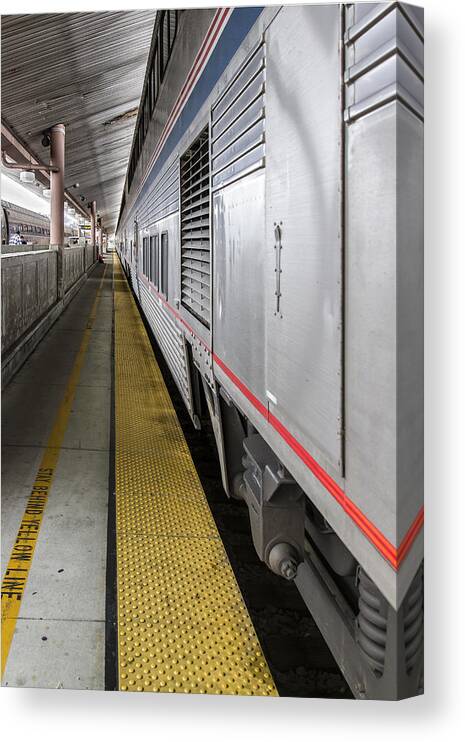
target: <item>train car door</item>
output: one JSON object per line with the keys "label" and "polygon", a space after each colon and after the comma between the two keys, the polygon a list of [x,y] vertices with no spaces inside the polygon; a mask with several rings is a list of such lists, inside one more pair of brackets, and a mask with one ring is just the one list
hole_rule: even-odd
{"label": "train car door", "polygon": [[271,24],[265,35],[267,59],[266,94],[266,275],[266,349],[265,390],[270,418],[276,420],[323,466],[334,473],[342,474],[342,256],[341,233],[341,141],[342,116],[340,94],[340,26],[338,5],[284,7]]}

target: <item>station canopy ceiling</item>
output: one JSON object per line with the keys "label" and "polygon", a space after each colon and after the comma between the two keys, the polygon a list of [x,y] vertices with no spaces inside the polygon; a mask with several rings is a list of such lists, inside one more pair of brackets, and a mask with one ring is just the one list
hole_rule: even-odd
{"label": "station canopy ceiling", "polygon": [[49,152],[42,144],[43,132],[56,123],[63,123],[66,127],[65,162],[65,187],[76,199],[85,196],[85,205],[95,199],[103,225],[110,234],[114,231],[117,221],[128,160],[156,14],[155,9],[123,12],[67,13],[19,15],[2,16],[2,120],[41,162],[48,162]]}

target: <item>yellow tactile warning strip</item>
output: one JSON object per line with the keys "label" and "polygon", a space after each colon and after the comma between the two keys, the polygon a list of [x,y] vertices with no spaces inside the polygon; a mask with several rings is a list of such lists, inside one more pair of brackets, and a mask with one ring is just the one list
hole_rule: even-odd
{"label": "yellow tactile warning strip", "polygon": [[221,540],[135,302],[118,263],[114,273],[115,307],[115,449],[119,688],[123,690],[253,695],[278,695],[276,688]]}
{"label": "yellow tactile warning strip", "polygon": [[1,599],[2,607],[1,611],[2,621],[1,640],[2,647],[1,672],[3,677],[23,597],[32,563],[34,552],[43,518],[45,508],[51,489],[76,391],[96,317],[102,289],[107,270],[105,266],[88,319],[86,327],[83,332],[81,344],[75,358],[74,364],[47,443],[19,528],[2,582]]}

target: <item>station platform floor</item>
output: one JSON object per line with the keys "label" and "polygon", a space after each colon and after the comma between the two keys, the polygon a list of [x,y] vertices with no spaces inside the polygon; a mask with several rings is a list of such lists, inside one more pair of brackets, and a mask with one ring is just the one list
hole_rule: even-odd
{"label": "station platform floor", "polygon": [[104,688],[105,646],[105,604],[112,364],[113,287],[111,263],[98,266],[62,315],[3,392],[2,406],[2,655],[3,685],[58,688]]}
{"label": "station platform floor", "polygon": [[105,264],[99,264],[63,314],[4,391],[2,409],[2,685],[33,687],[265,695],[277,695],[278,691],[224,547],[133,296],[116,257],[107,257]]}

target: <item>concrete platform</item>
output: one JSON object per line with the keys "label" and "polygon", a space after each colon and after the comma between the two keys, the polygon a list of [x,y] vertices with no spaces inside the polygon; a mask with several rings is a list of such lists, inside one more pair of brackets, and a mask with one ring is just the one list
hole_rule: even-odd
{"label": "concrete platform", "polygon": [[103,689],[105,660],[105,597],[110,430],[113,298],[112,285],[112,258],[105,266],[99,264],[79,292],[3,393],[2,412],[2,575],[5,570],[32,487],[78,356],[94,302],[100,287],[98,307],[80,369],[61,447],[11,645],[2,684],[11,686],[88,689]]}

